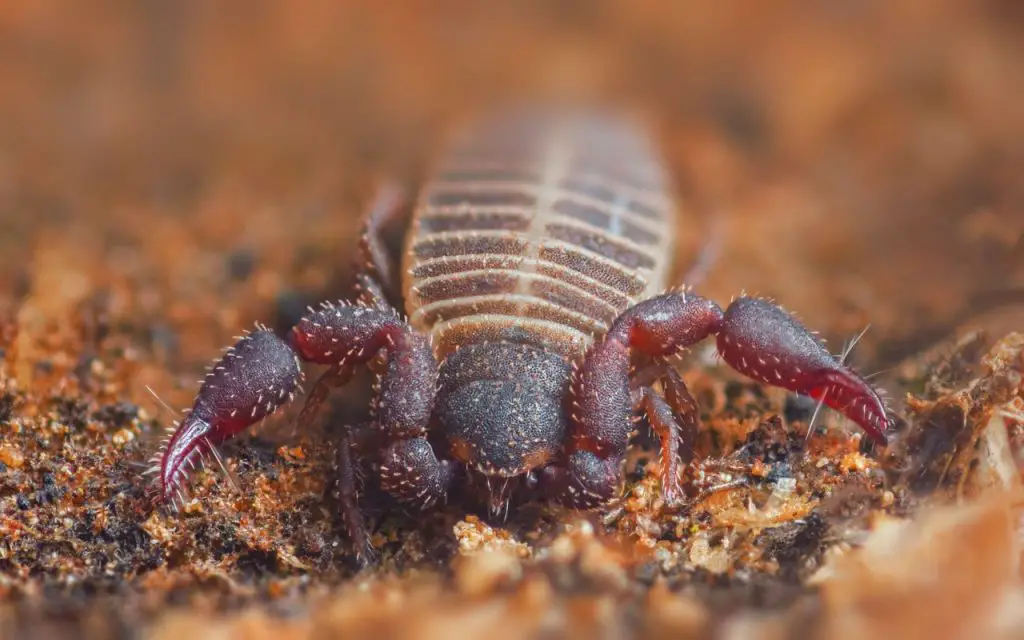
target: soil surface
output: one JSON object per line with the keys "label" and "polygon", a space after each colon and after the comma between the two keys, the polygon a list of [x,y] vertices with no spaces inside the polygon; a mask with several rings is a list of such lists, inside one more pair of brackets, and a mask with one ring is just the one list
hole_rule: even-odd
{"label": "soil surface", "polygon": [[[1021,385],[1024,309],[1024,11],[1015,0],[861,2],[849,0],[682,3],[654,0],[578,2],[198,2],[23,3],[0,13],[0,504],[0,630],[11,636],[302,637],[328,633],[409,637],[832,636],[1022,634],[1019,467],[1024,421]],[[312,303],[348,296],[359,219],[380,180],[416,181],[448,128],[471,110],[537,95],[621,101],[644,110],[684,202],[680,271],[714,237],[718,256],[698,290],[724,303],[742,290],[775,298],[820,332],[835,351],[870,324],[850,360],[888,393],[899,420],[889,447],[873,448],[845,421],[826,411],[806,438],[814,403],[742,379],[698,349],[683,372],[703,411],[697,458],[685,471],[686,504],[674,509],[659,500],[658,456],[641,446],[630,459],[625,497],[608,511],[587,514],[525,504],[503,522],[485,520],[459,501],[427,514],[405,514],[367,485],[364,497],[380,562],[364,570],[355,562],[332,491],[337,428],[365,417],[371,389],[362,378],[333,396],[332,411],[312,429],[295,429],[296,406],[223,447],[223,462],[193,476],[186,506],[175,514],[153,503],[143,471],[179,407],[188,407],[207,364],[257,320],[283,333]]]}

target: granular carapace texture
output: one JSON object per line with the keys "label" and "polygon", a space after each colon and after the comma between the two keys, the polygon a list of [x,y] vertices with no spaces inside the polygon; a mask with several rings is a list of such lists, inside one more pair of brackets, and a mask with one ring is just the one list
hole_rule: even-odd
{"label": "granular carapace texture", "polygon": [[[1020,302],[1024,194],[1020,188],[1022,16],[1011,2],[886,5],[757,3],[736,17],[724,4],[678,7],[671,3],[446,4],[425,8],[312,2],[247,5],[244,16],[196,2],[77,8],[40,5],[0,17],[6,92],[0,113],[0,629],[13,637],[259,634],[292,635],[659,637],[665,635],[947,636],[960,632],[992,637],[1020,629],[1019,456],[1022,420]],[[712,237],[721,240],[698,293],[723,305],[741,291],[777,300],[821,332],[834,354],[870,324],[848,360],[884,390],[898,415],[886,447],[871,446],[854,425],[823,409],[806,437],[815,403],[742,377],[698,348],[679,370],[701,411],[693,460],[682,465],[683,506],[663,504],[657,438],[628,454],[625,497],[596,515],[528,503],[502,521],[474,515],[457,497],[424,515],[407,515],[367,482],[365,516],[379,563],[359,572],[333,488],[346,425],[365,421],[371,380],[363,373],[334,394],[314,428],[296,430],[298,405],[224,444],[191,479],[178,513],[154,505],[144,470],[177,415],[148,392],[175,408],[189,405],[209,359],[257,320],[281,336],[319,300],[347,298],[360,218],[382,176],[416,179],[448,127],[469,108],[556,86],[643,105],[690,219],[677,226],[681,267]]]}

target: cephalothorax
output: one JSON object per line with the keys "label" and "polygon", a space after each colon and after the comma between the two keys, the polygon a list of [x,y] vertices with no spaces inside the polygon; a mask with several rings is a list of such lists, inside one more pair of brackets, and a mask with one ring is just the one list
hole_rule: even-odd
{"label": "cephalothorax", "polygon": [[[300,360],[329,367],[311,391],[299,421],[306,422],[332,386],[347,383],[357,365],[376,366],[380,375],[373,411],[382,489],[410,507],[427,508],[445,498],[454,481],[467,480],[483,488],[494,511],[503,508],[514,491],[522,486],[572,508],[593,509],[606,503],[618,493],[635,414],[642,412],[662,442],[662,487],[667,501],[679,500],[678,470],[697,425],[697,408],[678,373],[665,360],[712,336],[723,361],[752,379],[820,399],[858,424],[874,441],[885,443],[888,418],[879,394],[855,372],[832,356],[808,330],[774,303],[751,297],[736,298],[725,311],[712,301],[680,289],[664,293],[674,247],[675,203],[662,168],[645,138],[611,114],[527,110],[492,118],[466,130],[441,157],[415,200],[407,202],[396,190],[384,190],[366,221],[356,301],[325,305],[301,319],[283,340],[264,327],[245,336],[211,369],[189,413],[158,455],[155,468],[163,498],[172,499],[190,467],[220,443],[267,416],[291,398],[301,379]],[[339,483],[346,522],[358,552],[366,553],[367,535],[356,504],[351,440],[345,435],[339,449]],[[396,278],[377,234],[383,217],[412,209],[400,278]],[[388,304],[386,295],[400,287],[408,320]]]}

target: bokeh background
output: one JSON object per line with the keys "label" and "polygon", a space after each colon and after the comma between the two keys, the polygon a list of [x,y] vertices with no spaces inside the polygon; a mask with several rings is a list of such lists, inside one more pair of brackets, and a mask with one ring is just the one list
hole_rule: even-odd
{"label": "bokeh background", "polygon": [[[646,0],[331,2],[148,0],[141,2],[11,2],[0,13],[0,298],[8,310],[37,318],[48,335],[62,313],[89,303],[104,319],[136,331],[143,359],[153,355],[190,386],[197,364],[256,318],[284,325],[310,300],[344,295],[357,217],[380,177],[412,178],[425,168],[447,126],[469,110],[527,95],[571,95],[630,102],[645,110],[692,218],[679,257],[684,261],[705,237],[709,218],[723,223],[723,251],[703,291],[724,300],[743,289],[776,297],[837,341],[873,325],[858,357],[884,367],[967,324],[987,323],[1002,331],[1022,319],[1011,303],[1022,282],[1024,127],[1024,11],[1016,0],[839,0],[690,3]],[[158,370],[139,377],[139,384],[169,384]]]}

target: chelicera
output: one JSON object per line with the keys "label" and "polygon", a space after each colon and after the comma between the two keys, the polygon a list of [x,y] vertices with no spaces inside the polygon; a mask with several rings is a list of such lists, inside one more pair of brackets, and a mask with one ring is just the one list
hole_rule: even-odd
{"label": "chelicera", "polygon": [[[425,509],[444,501],[457,482],[476,486],[492,512],[504,512],[512,495],[540,496],[574,509],[599,509],[618,495],[636,416],[645,416],[660,441],[662,495],[669,504],[680,502],[679,467],[690,455],[698,420],[697,406],[670,360],[696,344],[712,338],[723,361],[754,380],[818,399],[858,424],[872,440],[885,445],[889,418],[879,393],[850,367],[832,356],[817,337],[777,304],[755,297],[737,297],[724,310],[715,302],[682,289],[665,291],[666,267],[674,253],[675,205],[660,165],[643,137],[614,117],[526,111],[485,121],[450,148],[412,203],[394,189],[384,189],[368,215],[360,251],[357,300],[324,304],[301,319],[283,339],[262,326],[240,339],[210,371],[189,412],[156,457],[154,468],[162,498],[172,503],[191,467],[218,446],[291,400],[302,379],[301,362],[327,367],[310,391],[299,421],[308,424],[331,388],[346,384],[360,365],[378,373],[372,424],[381,489],[409,508]],[[338,472],[343,517],[359,555],[369,557],[368,533],[357,503],[356,464],[367,451],[345,430],[339,443]],[[387,218],[411,212],[400,279],[384,249],[379,230]],[[400,290],[407,318],[387,301]]]}

